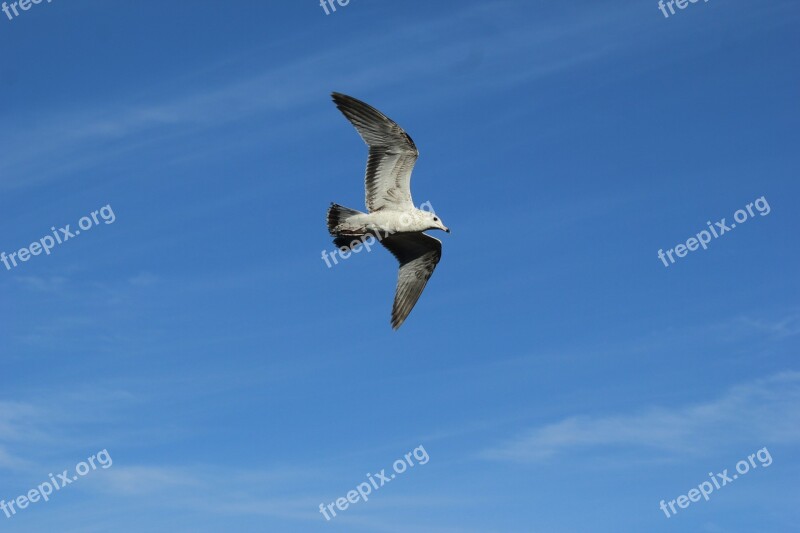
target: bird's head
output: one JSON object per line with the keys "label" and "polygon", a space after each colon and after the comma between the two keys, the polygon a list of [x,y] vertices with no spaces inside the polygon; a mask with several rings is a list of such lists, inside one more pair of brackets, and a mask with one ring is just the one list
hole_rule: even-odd
{"label": "bird's head", "polygon": [[447,228],[439,217],[435,214],[430,212],[426,212],[426,216],[431,226],[427,229],[440,229],[450,234],[449,228]]}

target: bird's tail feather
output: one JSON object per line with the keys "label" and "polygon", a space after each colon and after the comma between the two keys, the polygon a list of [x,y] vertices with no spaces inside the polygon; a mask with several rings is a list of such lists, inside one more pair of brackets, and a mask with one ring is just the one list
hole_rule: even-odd
{"label": "bird's tail feather", "polygon": [[346,223],[347,219],[353,216],[363,214],[359,211],[348,208],[335,203],[332,203],[327,213],[327,224],[330,234],[334,236],[346,235],[351,237],[363,235],[363,232],[349,231],[343,230],[342,226]]}

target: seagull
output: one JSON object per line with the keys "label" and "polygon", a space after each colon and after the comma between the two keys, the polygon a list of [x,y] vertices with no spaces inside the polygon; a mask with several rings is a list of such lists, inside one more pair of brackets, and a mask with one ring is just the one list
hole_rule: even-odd
{"label": "seagull", "polygon": [[423,231],[436,229],[451,232],[434,213],[414,208],[410,188],[411,175],[419,153],[411,137],[395,122],[373,107],[353,97],[335,92],[331,94],[335,105],[353,125],[369,149],[365,180],[365,201],[368,214],[332,203],[327,213],[327,225],[337,247],[344,249],[354,248],[372,235],[399,261],[399,272],[391,319],[392,328],[396,330],[402,325],[416,304],[441,258],[442,242],[428,235]]}

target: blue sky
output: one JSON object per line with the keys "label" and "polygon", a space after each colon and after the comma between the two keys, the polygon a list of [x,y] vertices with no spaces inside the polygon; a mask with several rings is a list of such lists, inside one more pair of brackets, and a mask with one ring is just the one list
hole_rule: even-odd
{"label": "blue sky", "polygon": [[[327,17],[316,2],[55,2],[36,5],[12,21],[0,14],[0,222],[0,251],[11,253],[109,204],[117,218],[1,274],[0,499],[11,500],[105,448],[114,462],[8,519],[0,513],[0,531],[346,532],[709,532],[790,531],[797,527],[796,483],[800,475],[800,324],[798,235],[799,5],[792,0],[709,0],[664,18],[654,1],[351,2]],[[421,152],[412,183],[416,203],[430,201],[449,228],[441,262],[416,308],[398,333],[388,326],[397,266],[385,249],[359,254],[329,270],[319,255],[332,247],[323,219],[331,200],[361,210],[366,146],[329,100],[333,90],[365,100],[395,119],[412,135]],[[327,523],[318,510],[422,444],[431,458]],[[775,460],[667,519],[659,507],[765,446]],[[657,256],[763,196],[770,214],[756,216],[666,269]]]}

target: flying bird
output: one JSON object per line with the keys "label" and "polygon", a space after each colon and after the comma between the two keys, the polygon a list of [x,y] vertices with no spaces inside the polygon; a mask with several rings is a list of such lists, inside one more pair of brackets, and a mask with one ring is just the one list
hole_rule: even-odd
{"label": "flying bird", "polygon": [[417,302],[441,258],[442,242],[422,232],[436,229],[451,233],[435,213],[414,208],[410,187],[411,175],[419,153],[411,137],[391,119],[373,107],[355,98],[334,92],[332,98],[337,107],[353,125],[369,148],[365,180],[367,214],[333,203],[327,211],[327,223],[330,234],[334,236],[334,244],[340,248],[353,248],[373,235],[400,263],[395,297],[391,317],[391,326],[396,330],[402,325]]}

